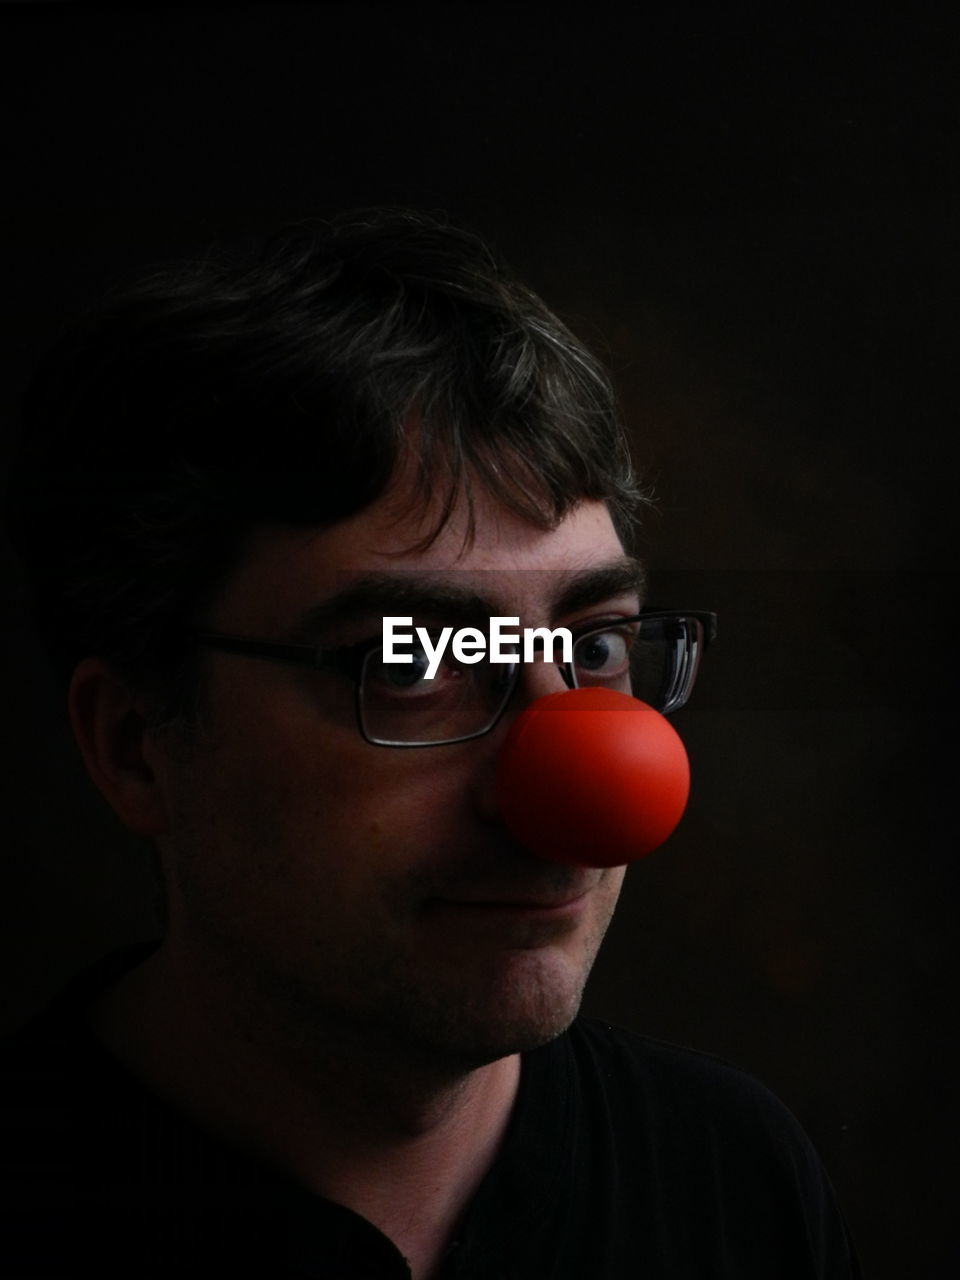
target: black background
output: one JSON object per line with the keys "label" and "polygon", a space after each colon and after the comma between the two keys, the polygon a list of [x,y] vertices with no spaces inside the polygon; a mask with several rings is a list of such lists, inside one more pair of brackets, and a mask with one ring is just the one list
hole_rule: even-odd
{"label": "black background", "polygon": [[[111,7],[30,3],[0,7],[6,201],[0,356],[5,451],[25,373],[63,318],[117,279],[176,254],[310,213],[385,201],[428,208],[482,232],[610,364],[657,506],[642,534],[657,603],[717,608],[722,628],[694,702],[678,719],[695,767],[692,807],[673,841],[636,869],[587,998],[592,1013],[729,1057],[763,1077],[796,1111],[818,1144],[846,1207],[870,1274],[879,1280],[956,1275],[955,927],[955,619],[958,24],[932,7],[674,6],[660,15],[605,6],[352,4]],[[2,596],[5,652],[4,924],[5,1020],[15,1023],[85,959],[152,928],[145,858],[86,788],[22,614],[20,577],[5,553]]]}

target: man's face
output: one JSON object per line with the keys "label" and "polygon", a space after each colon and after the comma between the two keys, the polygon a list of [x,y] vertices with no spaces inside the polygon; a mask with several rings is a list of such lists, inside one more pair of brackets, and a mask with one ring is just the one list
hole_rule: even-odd
{"label": "man's face", "polygon": [[[564,687],[555,666],[527,663],[503,720],[487,736],[458,744],[409,749],[370,745],[356,729],[350,681],[340,675],[219,653],[210,656],[202,741],[189,749],[154,752],[166,797],[169,829],[160,843],[169,883],[170,942],[180,955],[229,977],[236,989],[287,1007],[322,1032],[324,1026],[457,1064],[475,1065],[550,1039],[568,1025],[617,898],[623,869],[579,869],[539,860],[516,845],[499,816],[494,791],[495,760],[511,722],[529,700]],[[205,614],[208,629],[270,640],[349,644],[380,635],[381,614],[410,613],[385,600],[379,610],[337,616],[336,598],[356,595],[362,579],[432,587],[443,582],[485,597],[491,614],[520,617],[520,626],[577,626],[637,612],[638,599],[606,507],[586,501],[552,531],[538,528],[480,495],[473,541],[465,540],[466,512],[461,504],[430,547],[417,550],[437,513],[412,511],[396,488],[361,513],[324,532],[269,528],[254,535],[245,557]]]}

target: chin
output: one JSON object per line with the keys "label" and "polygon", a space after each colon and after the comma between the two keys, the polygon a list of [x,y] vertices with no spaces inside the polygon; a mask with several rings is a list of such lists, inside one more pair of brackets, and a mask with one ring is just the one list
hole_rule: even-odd
{"label": "chin", "polygon": [[393,1033],[433,1061],[446,1063],[455,1070],[474,1069],[513,1054],[530,1051],[552,1041],[569,1027],[579,1009],[587,972],[574,972],[551,957],[535,953],[523,953],[504,973],[484,975],[485,981],[455,991],[440,983],[427,994],[410,992],[393,1004],[391,1020]]}

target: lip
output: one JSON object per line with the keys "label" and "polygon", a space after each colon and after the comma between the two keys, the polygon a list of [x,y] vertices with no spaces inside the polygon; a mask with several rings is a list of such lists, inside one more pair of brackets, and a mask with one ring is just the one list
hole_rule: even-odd
{"label": "lip", "polygon": [[503,914],[515,916],[533,916],[558,918],[568,915],[576,915],[585,904],[592,893],[593,885],[589,888],[561,895],[547,894],[521,895],[514,897],[476,898],[444,898],[434,899],[431,905],[442,910],[481,914]]}

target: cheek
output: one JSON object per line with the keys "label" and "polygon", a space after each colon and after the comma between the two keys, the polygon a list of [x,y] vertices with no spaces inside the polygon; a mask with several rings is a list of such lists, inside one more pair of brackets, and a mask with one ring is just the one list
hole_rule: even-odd
{"label": "cheek", "polygon": [[[299,772],[296,780],[284,782],[291,809],[299,805],[303,840],[320,839],[334,856],[341,855],[353,868],[352,874],[362,880],[370,875],[402,875],[433,862],[439,850],[449,850],[450,841],[462,835],[466,818],[464,780],[454,771],[441,766],[427,767],[429,762],[414,752],[393,751],[360,743],[357,748],[333,753]],[[301,801],[309,793],[309,802]]]}
{"label": "cheek", "polygon": [[363,742],[352,721],[347,727],[320,716],[307,700],[288,691],[256,703],[238,698],[220,701],[233,712],[217,721],[215,748],[202,763],[204,776],[191,788],[217,827],[225,855],[253,861],[250,871],[261,884],[270,873],[288,876],[299,866],[300,876],[328,876],[344,888],[363,885],[374,875],[412,867],[429,855],[429,843],[444,845],[463,827],[469,775],[452,751],[447,755],[375,747]]}
{"label": "cheek", "polygon": [[603,890],[601,912],[601,926],[605,929],[617,905],[626,873],[626,867],[609,868],[605,874],[603,885]]}

